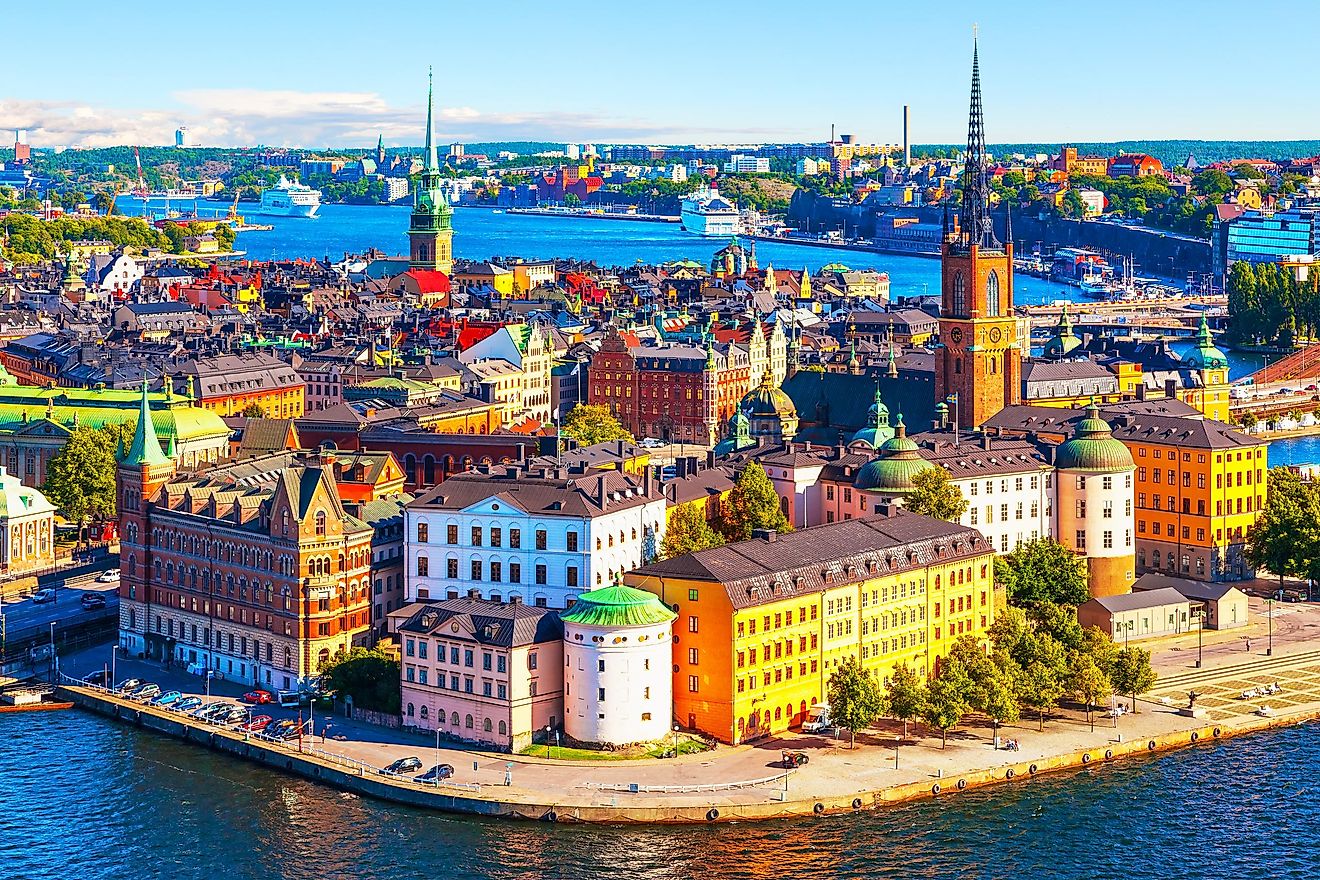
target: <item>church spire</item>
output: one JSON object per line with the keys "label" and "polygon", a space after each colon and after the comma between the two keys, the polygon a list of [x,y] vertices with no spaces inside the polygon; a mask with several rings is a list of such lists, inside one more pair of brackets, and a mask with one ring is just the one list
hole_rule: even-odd
{"label": "church spire", "polygon": [[989,188],[979,65],[979,48],[975,34],[974,43],[968,137],[964,168],[960,225],[965,245],[986,248],[999,248],[999,242],[995,237],[989,214]]}
{"label": "church spire", "polygon": [[424,168],[428,171],[437,171],[439,166],[434,135],[433,116],[433,72],[428,66],[428,89],[426,135],[424,161]]}
{"label": "church spire", "polygon": [[152,419],[149,400],[147,380],[144,378],[142,383],[139,416],[132,443],[124,459],[124,464],[154,466],[170,464],[170,459],[162,452]]}

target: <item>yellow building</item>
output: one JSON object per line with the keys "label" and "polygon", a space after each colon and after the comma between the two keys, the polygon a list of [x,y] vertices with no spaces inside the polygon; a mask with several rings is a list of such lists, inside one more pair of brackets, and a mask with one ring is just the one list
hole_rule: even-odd
{"label": "yellow building", "polygon": [[782,535],[766,534],[751,540],[654,563],[624,576],[628,584],[653,593],[678,613],[674,643],[674,712],[680,723],[732,744],[781,732],[803,721],[810,707],[826,700],[830,674],[844,659],[855,655],[865,667],[885,679],[900,662],[927,676],[937,670],[955,640],[967,634],[983,637],[994,618],[992,547],[977,530],[911,513],[890,505],[881,505],[876,516],[828,524]]}
{"label": "yellow building", "polygon": [[486,286],[492,289],[499,298],[508,298],[514,296],[515,284],[515,276],[514,272],[489,262],[472,263],[462,270],[456,270],[452,276],[453,283],[459,291],[478,290]]}

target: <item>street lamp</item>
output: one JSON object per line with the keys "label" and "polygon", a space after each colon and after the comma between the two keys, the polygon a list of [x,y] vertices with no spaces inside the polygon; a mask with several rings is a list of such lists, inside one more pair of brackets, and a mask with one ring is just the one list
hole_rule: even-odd
{"label": "street lamp", "polygon": [[678,736],[680,728],[679,724],[673,724],[673,740],[674,744],[673,751],[675,760],[678,756]]}
{"label": "street lamp", "polygon": [[[1276,593],[1271,593],[1268,600],[1267,621],[1268,619],[1268,642],[1266,656],[1272,656],[1272,638],[1273,604]],[[1281,594],[1281,590],[1278,592]]]}
{"label": "street lamp", "polygon": [[1195,664],[1195,668],[1201,668],[1202,664],[1203,636],[1204,624],[1204,610],[1201,610],[1196,616],[1198,623],[1198,656]]}
{"label": "street lamp", "polygon": [[55,652],[55,631],[56,621],[50,622],[50,678],[52,685],[55,680],[56,653]]}
{"label": "street lamp", "polygon": [[[439,715],[437,717],[435,732],[436,737],[435,754],[435,766],[440,765],[440,728]],[[439,779],[439,774],[437,770],[436,777],[433,781],[438,785]]]}
{"label": "street lamp", "polygon": [[550,759],[551,755],[551,737],[552,727],[548,723],[545,728],[545,740],[547,751],[547,759]]}

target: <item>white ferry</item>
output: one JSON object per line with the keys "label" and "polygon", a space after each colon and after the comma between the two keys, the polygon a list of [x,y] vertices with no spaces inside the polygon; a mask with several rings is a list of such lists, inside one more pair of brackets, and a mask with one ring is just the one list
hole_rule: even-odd
{"label": "white ferry", "polygon": [[686,197],[681,206],[681,226],[687,232],[707,237],[718,237],[727,238],[744,231],[738,206],[721,196],[713,182]]}
{"label": "white ferry", "polygon": [[315,217],[320,205],[321,191],[289,180],[282,174],[278,184],[264,191],[257,214],[271,216],[302,217],[308,218]]}

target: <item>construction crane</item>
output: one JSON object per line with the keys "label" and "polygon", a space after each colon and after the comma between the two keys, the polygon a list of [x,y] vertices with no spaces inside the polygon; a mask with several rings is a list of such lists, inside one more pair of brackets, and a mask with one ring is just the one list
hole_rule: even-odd
{"label": "construction crane", "polygon": [[140,158],[139,149],[134,146],[133,151],[135,159],[137,171],[137,182],[138,184],[137,193],[145,202],[148,192],[145,184],[142,166]]}

